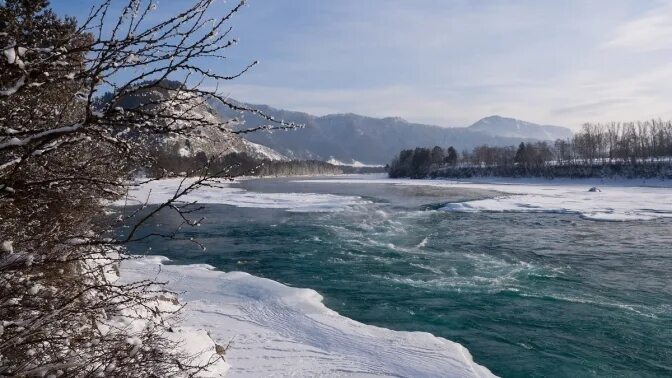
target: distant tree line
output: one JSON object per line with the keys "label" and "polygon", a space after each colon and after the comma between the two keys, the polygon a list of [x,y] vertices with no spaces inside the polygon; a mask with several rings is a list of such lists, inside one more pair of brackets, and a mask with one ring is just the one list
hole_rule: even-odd
{"label": "distant tree line", "polygon": [[644,122],[595,124],[586,124],[571,138],[557,140],[553,143],[545,142],[522,142],[517,146],[497,147],[482,145],[458,154],[452,146],[445,149],[438,146],[431,148],[418,148],[401,151],[389,166],[389,177],[407,177],[414,178],[437,177],[508,176],[565,177],[603,177],[607,176],[672,178],[672,121],[653,120]]}
{"label": "distant tree line", "polygon": [[245,153],[230,153],[222,156],[210,157],[201,151],[192,156],[180,156],[169,150],[161,149],[153,153],[151,164],[147,167],[149,176],[154,177],[160,177],[180,175],[202,175],[204,168],[210,174],[225,172],[229,176],[233,177],[240,176],[288,176],[311,175],[332,175],[345,173],[341,168],[323,161],[309,160],[303,160],[281,161],[255,158]]}

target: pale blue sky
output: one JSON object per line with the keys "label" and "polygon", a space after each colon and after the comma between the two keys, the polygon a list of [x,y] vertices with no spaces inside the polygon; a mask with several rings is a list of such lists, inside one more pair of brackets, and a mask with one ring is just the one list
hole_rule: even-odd
{"label": "pale blue sky", "polygon": [[[399,116],[412,121],[462,127],[492,113],[536,122],[576,127],[587,121],[637,120],[655,117],[672,119],[672,1],[642,0],[522,0],[518,1],[430,0],[249,0],[248,5],[233,21],[234,33],[241,41],[231,53],[230,65],[218,65],[212,69],[234,71],[245,62],[257,59],[262,63],[245,76],[228,84],[224,92],[240,100],[318,114],[351,112],[374,116]],[[93,2],[64,0],[52,0],[52,6],[59,12],[82,17]],[[170,14],[186,6],[186,0],[159,0],[158,16]],[[230,0],[216,5],[223,12],[235,2]]]}

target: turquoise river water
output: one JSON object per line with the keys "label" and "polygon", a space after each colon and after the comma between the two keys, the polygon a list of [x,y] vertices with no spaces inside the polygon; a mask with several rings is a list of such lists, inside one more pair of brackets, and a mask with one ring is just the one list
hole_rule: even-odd
{"label": "turquoise river water", "polygon": [[[185,241],[152,240],[131,246],[133,252],[143,253],[151,246],[151,253],[167,256],[177,263],[208,263],[224,271],[239,270],[294,286],[313,288],[324,296],[326,305],[343,315],[362,322],[397,330],[424,331],[464,344],[478,362],[502,377],[637,377],[672,376],[672,220],[610,223],[585,220],[573,214],[515,213],[450,213],[439,210],[441,203],[483,197],[492,193],[377,185],[296,183],[286,179],[244,181],[241,186],[256,192],[304,192],[360,195],[371,202],[334,213],[294,213],[279,209],[241,208],[224,205],[207,205],[200,214],[207,218],[201,227],[185,230],[181,237],[196,238],[208,248],[204,251]],[[180,221],[168,213],[160,215],[161,228]]]}

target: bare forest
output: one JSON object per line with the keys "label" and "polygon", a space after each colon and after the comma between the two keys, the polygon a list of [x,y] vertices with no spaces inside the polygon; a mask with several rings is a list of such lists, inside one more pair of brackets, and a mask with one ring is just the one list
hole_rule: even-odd
{"label": "bare forest", "polygon": [[570,139],[559,139],[554,142],[521,142],[518,146],[496,147],[484,145],[459,153],[452,147],[417,148],[413,150],[403,150],[390,165],[389,173],[391,177],[409,177],[413,178],[440,177],[502,176],[509,177],[558,177],[581,178],[594,177],[655,178],[672,178],[672,121],[653,120],[642,122],[595,124],[586,124]]}

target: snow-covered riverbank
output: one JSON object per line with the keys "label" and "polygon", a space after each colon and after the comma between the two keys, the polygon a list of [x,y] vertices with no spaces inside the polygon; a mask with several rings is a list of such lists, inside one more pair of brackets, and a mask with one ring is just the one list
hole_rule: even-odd
{"label": "snow-covered riverbank", "polygon": [[[672,181],[623,179],[617,180],[583,179],[525,179],[481,178],[466,180],[421,180],[354,177],[323,180],[297,180],[304,183],[380,184],[414,186],[432,186],[437,187],[493,190],[502,194],[493,198],[479,200],[446,204],[443,210],[457,212],[546,212],[579,214],[582,218],[600,221],[625,221],[648,220],[672,216]],[[588,190],[593,187],[600,189],[594,192]]]}
{"label": "snow-covered riverbank", "polygon": [[[231,186],[232,182],[225,180],[215,180],[210,181],[205,185],[180,198],[180,202],[197,202],[203,204],[208,203],[230,205],[240,207],[263,208],[283,209],[294,212],[327,212],[339,210],[351,205],[362,204],[368,202],[357,196],[345,196],[326,194],[302,193],[262,193],[252,192]],[[145,204],[160,204],[172,198],[179,189],[183,189],[195,181],[195,178],[169,178],[150,182],[136,187],[132,187],[127,196],[115,202],[116,206],[129,206]]]}
{"label": "snow-covered riverbank", "polygon": [[332,377],[350,376],[441,377],[488,377],[492,375],[488,369],[475,363],[467,349],[456,343],[422,332],[399,332],[363,324],[339,315],[322,304],[322,297],[314,290],[293,288],[274,281],[239,272],[221,272],[204,265],[162,265],[167,260],[157,256],[124,262],[120,274],[126,279],[142,279],[155,276],[159,281],[169,281],[168,288],[181,293],[180,298],[186,306],[184,312],[184,325],[190,329],[206,329],[218,345],[230,345],[225,355],[230,367],[228,377],[262,377],[309,376]]}

